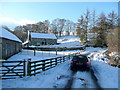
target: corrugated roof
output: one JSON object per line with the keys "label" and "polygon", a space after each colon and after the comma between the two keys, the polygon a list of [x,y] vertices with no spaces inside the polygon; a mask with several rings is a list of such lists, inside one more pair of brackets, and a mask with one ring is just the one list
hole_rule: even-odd
{"label": "corrugated roof", "polygon": [[20,42],[22,42],[17,36],[5,29],[1,27],[0,28],[0,37],[1,37],[12,40]]}
{"label": "corrugated roof", "polygon": [[50,34],[40,33],[35,33],[31,32],[31,37],[34,38],[42,38],[53,39],[57,39],[57,38],[54,34]]}

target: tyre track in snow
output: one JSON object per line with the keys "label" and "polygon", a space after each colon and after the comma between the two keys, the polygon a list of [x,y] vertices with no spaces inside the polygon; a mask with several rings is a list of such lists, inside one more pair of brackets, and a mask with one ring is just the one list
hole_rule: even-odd
{"label": "tyre track in snow", "polygon": [[91,68],[90,74],[91,72],[91,77],[94,81],[94,82],[98,88],[101,88],[97,81],[98,81],[97,77],[95,75],[93,70]]}
{"label": "tyre track in snow", "polygon": [[69,87],[69,90],[72,88],[73,80],[74,80],[73,76],[75,75],[77,71],[71,71],[71,76],[70,74],[71,78],[67,81],[67,83],[64,88],[64,90],[68,89]]}
{"label": "tyre track in snow", "polygon": [[94,88],[98,90],[103,90],[99,85],[97,82],[97,81],[96,77],[95,77],[93,72],[89,71],[90,72],[78,71],[71,71],[71,77],[67,82],[64,88],[64,90],[68,89],[71,90],[73,89],[71,88]]}

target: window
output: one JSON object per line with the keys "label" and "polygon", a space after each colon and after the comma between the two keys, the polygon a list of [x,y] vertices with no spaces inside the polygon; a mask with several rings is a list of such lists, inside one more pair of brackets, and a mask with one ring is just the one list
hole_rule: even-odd
{"label": "window", "polygon": [[47,45],[47,42],[45,42],[45,45]]}
{"label": "window", "polygon": [[42,42],[42,45],[44,45],[44,42]]}

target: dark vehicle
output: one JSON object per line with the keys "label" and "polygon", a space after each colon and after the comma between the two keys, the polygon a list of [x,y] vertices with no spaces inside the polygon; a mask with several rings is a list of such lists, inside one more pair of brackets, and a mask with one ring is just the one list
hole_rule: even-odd
{"label": "dark vehicle", "polygon": [[70,65],[71,70],[85,70],[89,71],[90,69],[90,62],[86,56],[84,55],[79,55],[77,56],[73,56],[73,59],[71,61],[71,67]]}

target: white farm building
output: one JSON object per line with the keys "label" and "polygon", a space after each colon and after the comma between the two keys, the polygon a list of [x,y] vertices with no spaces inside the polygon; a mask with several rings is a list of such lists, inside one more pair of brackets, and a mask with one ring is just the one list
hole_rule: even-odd
{"label": "white farm building", "polygon": [[35,46],[46,45],[52,45],[57,44],[57,37],[53,34],[37,33],[31,32],[30,37],[31,35],[31,45]]}

